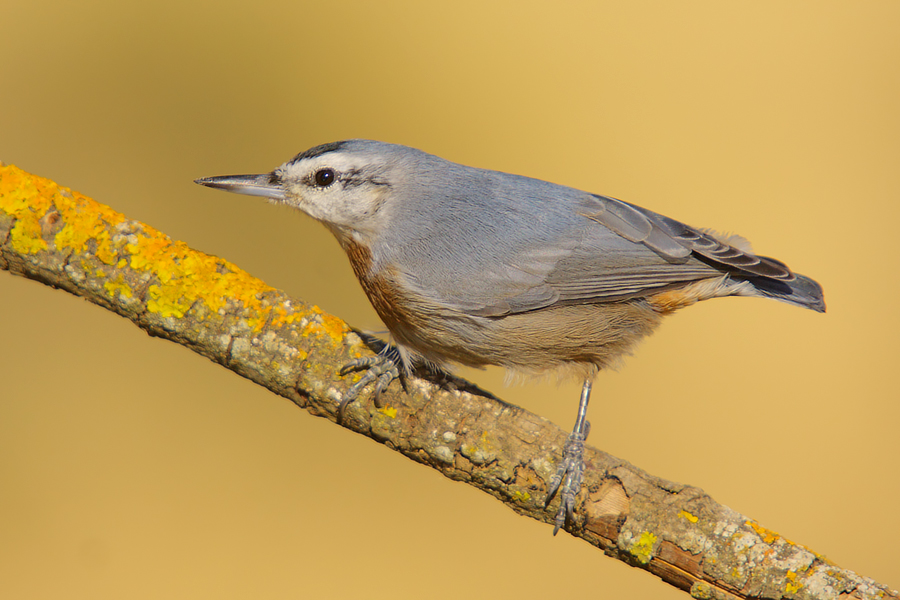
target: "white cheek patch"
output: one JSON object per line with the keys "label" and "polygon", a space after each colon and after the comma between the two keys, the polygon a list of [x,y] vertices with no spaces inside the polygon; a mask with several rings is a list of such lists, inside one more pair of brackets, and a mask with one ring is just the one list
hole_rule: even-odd
{"label": "white cheek patch", "polygon": [[[351,229],[366,229],[368,221],[378,210],[384,199],[379,186],[366,185],[358,179],[360,172],[371,168],[371,161],[364,156],[344,154],[337,151],[283,164],[278,170],[286,194],[285,203],[306,213],[314,219],[330,224]],[[312,183],[316,172],[326,168],[333,169],[338,175],[339,181],[326,187],[318,187]]]}

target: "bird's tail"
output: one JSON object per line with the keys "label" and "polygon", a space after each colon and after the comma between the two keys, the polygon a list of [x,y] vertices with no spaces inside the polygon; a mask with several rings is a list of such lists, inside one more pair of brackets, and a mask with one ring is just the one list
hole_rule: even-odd
{"label": "bird's tail", "polygon": [[822,288],[815,280],[799,274],[795,274],[794,279],[787,281],[762,278],[753,278],[748,280],[759,295],[823,313],[826,309]]}

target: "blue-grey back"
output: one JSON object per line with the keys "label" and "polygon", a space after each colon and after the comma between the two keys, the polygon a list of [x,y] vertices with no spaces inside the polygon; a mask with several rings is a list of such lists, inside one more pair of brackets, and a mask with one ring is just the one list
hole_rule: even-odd
{"label": "blue-grey back", "polygon": [[633,242],[588,216],[602,210],[605,199],[579,190],[531,178],[459,165],[424,153],[407,158],[409,178],[396,183],[401,200],[392,207],[391,225],[384,234],[375,255],[399,267],[415,288],[436,300],[489,316],[535,309],[563,300],[584,299],[616,299],[680,281],[687,281],[710,276],[717,270],[700,260],[678,258],[675,264],[644,244]]}

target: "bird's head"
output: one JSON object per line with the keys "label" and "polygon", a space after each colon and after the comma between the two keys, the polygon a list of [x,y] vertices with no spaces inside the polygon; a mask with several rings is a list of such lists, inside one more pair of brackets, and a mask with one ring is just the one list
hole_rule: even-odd
{"label": "bird's head", "polygon": [[198,184],[237,193],[265,197],[278,204],[285,204],[302,211],[325,224],[341,238],[346,235],[364,239],[378,233],[389,209],[391,197],[407,178],[412,162],[422,153],[411,148],[367,140],[350,140],[320,145],[299,154],[269,173],[211,177],[195,180]]}

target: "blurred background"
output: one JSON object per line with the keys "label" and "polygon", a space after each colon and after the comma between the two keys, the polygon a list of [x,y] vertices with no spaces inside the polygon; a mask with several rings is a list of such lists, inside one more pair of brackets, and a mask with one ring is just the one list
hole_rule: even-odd
{"label": "blurred background", "polygon": [[[410,145],[458,162],[527,175],[618,197],[698,226],[743,234],[760,251],[823,283],[829,310],[824,316],[775,302],[738,298],[705,303],[671,317],[621,370],[599,376],[591,412],[592,444],[667,479],[702,487],[719,501],[853,570],[898,588],[896,538],[900,533],[898,407],[897,224],[900,210],[900,4],[892,1],[620,2],[288,2],[30,2],[5,0],[0,28],[0,159],[73,188],[211,254],[215,254],[363,329],[382,329],[331,234],[307,218],[257,199],[209,191],[191,182],[200,176],[267,171],[312,145],[359,136]],[[295,407],[183,348],[148,336],[123,319],[66,294],[0,271],[0,596],[7,598],[348,598],[687,597],[653,578],[542,524],[520,517],[494,500]],[[508,400],[571,428],[580,386],[553,382],[505,388],[501,369],[460,372]]]}

